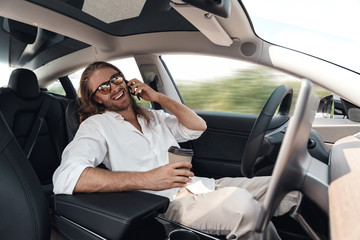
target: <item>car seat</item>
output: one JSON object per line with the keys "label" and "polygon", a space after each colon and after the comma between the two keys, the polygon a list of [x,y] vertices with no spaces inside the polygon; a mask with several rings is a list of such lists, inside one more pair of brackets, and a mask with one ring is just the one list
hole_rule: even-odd
{"label": "car seat", "polygon": [[80,123],[80,118],[78,113],[78,109],[80,105],[80,99],[73,99],[67,106],[65,112],[66,123],[69,139],[70,142],[74,137],[79,127]]}
{"label": "car seat", "polygon": [[0,109],[10,129],[13,133],[18,143],[28,157],[31,164],[40,180],[41,184],[46,187],[48,192],[52,192],[52,176],[55,169],[59,166],[62,152],[68,142],[65,120],[64,108],[61,102],[49,94],[39,90],[38,80],[34,72],[27,69],[16,69],[11,74],[7,88],[2,88],[0,94]]}
{"label": "car seat", "polygon": [[27,240],[31,239],[36,240],[50,239],[50,219],[48,209],[48,202],[37,176],[7,124],[3,116],[0,111],[0,186],[1,190],[0,195],[0,210],[1,214],[0,223],[0,233],[1,239],[8,239]]}

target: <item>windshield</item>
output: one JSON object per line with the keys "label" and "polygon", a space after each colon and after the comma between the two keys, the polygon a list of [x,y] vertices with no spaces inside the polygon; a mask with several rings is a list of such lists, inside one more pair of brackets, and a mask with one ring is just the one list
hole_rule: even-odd
{"label": "windshield", "polygon": [[280,0],[242,0],[251,20],[257,35],[263,39],[274,44],[297,50],[342,66],[360,73],[360,61],[358,61],[360,50],[360,32],[357,25],[360,21],[360,1],[356,0],[300,0],[296,1]]}

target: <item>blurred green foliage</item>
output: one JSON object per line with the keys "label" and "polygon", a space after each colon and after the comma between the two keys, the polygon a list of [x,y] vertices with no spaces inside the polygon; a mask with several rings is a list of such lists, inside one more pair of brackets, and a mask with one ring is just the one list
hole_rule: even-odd
{"label": "blurred green foliage", "polygon": [[55,82],[48,86],[47,89],[50,92],[61,95],[65,96],[66,94],[60,82],[61,81],[55,81]]}
{"label": "blurred green foliage", "polygon": [[[295,103],[300,87],[300,81],[296,80],[292,77],[263,67],[256,67],[237,71],[233,76],[220,79],[208,81],[186,81],[182,80],[176,81],[179,90],[186,105],[194,110],[201,110],[246,113],[252,113],[259,114],[266,101],[277,86],[281,84],[292,86],[294,91],[292,105],[292,109],[294,109]],[[320,98],[329,94],[329,92],[321,88],[316,87],[316,92]]]}
{"label": "blurred green foliage", "polygon": [[[202,80],[183,80],[177,79],[176,84],[184,101],[187,106],[194,110],[201,110],[227,112],[244,113],[251,113],[258,114],[274,89],[281,84],[285,84],[291,86],[294,91],[292,103],[292,111],[293,111],[299,90],[301,82],[295,78],[277,71],[260,66],[239,70],[231,77],[218,78],[215,80],[210,80],[206,81]],[[58,80],[48,87],[49,91],[57,94],[66,95],[59,81]],[[315,90],[319,97],[321,98],[332,93],[320,87],[315,86]],[[150,108],[150,103],[146,101],[135,99],[142,107]]]}

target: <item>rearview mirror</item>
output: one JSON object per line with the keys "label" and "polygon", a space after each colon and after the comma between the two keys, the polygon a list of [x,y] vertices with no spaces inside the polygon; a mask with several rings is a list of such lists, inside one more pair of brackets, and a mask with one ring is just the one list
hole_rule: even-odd
{"label": "rearview mirror", "polygon": [[231,10],[231,5],[230,0],[181,0],[184,2],[203,10],[225,18],[229,17]]}

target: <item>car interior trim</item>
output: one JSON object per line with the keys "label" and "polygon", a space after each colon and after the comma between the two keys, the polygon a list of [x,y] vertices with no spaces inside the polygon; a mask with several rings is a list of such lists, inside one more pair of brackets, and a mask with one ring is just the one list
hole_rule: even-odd
{"label": "car interior trim", "polygon": [[[35,0],[25,0],[31,2],[69,17],[92,27],[107,34],[118,36],[127,36],[141,33],[169,31],[199,31],[182,17],[174,10],[164,11],[157,11],[150,14],[148,10],[144,9],[144,11],[140,16],[111,23],[108,24],[90,15],[63,2],[59,1]],[[157,14],[158,18],[151,17],[152,14]],[[160,0],[164,3],[169,3],[165,0]],[[156,4],[157,1],[152,1]]]}
{"label": "car interior trim", "polygon": [[61,216],[54,216],[56,223],[57,223],[56,226],[61,229],[57,229],[63,232],[67,232],[62,229],[62,227],[64,227],[64,225],[70,226],[73,228],[77,228],[87,233],[82,233],[85,234],[86,234],[87,239],[89,239],[89,235],[94,236],[92,237],[98,240],[105,240],[107,239],[86,228],[76,223],[65,217]]}
{"label": "car interior trim", "polygon": [[205,35],[209,40],[215,44],[223,46],[230,46],[233,42],[232,40],[213,15],[197,8],[190,5],[180,5],[171,3],[172,7],[175,9]]}

